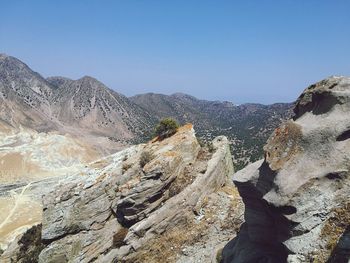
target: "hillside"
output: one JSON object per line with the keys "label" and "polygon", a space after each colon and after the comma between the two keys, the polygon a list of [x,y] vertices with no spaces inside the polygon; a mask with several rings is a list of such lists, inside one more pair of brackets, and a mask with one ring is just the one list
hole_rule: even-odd
{"label": "hillside", "polygon": [[21,126],[41,132],[57,131],[61,134],[69,134],[91,145],[103,154],[107,154],[121,149],[127,145],[143,142],[151,138],[154,126],[159,119],[166,117],[172,117],[176,119],[182,124],[193,123],[197,131],[197,135],[205,145],[221,134],[228,137],[233,155],[236,169],[240,169],[249,163],[263,157],[262,146],[268,135],[281,121],[290,117],[292,104],[275,104],[271,105],[251,104],[235,105],[229,102],[199,100],[195,97],[180,93],[165,95],[149,93],[128,98],[121,94],[111,89],[92,77],[87,76],[74,80],[63,77],[50,77],[46,79],[32,70],[24,63],[13,57],[4,54],[0,56],[0,124],[15,129]]}
{"label": "hillside", "polygon": [[52,130],[58,128],[59,124],[58,120],[54,119],[51,110],[51,106],[49,101],[53,92],[53,87],[41,76],[37,73],[31,70],[26,64],[15,58],[4,54],[0,54],[0,119],[3,124],[13,128],[17,128],[20,125],[40,131]]}
{"label": "hillside", "polygon": [[241,169],[250,162],[254,162],[263,156],[262,146],[274,128],[278,126],[282,120],[288,119],[291,115],[292,103],[279,103],[270,105],[254,104],[249,104],[235,105],[229,102],[212,101],[200,100],[186,94],[178,93],[169,96],[160,94],[148,93],[134,96],[130,98],[133,102],[156,117],[158,120],[165,117],[173,117],[181,123],[193,123],[196,129],[198,137],[202,140],[203,143],[207,143],[217,136],[224,135],[228,137],[231,145],[231,151],[234,157],[236,169]]}
{"label": "hillside", "polygon": [[126,97],[108,88],[104,84],[93,78],[87,76],[77,80],[72,80],[60,77],[54,77],[46,79],[32,70],[25,64],[16,58],[2,54],[0,58],[0,122],[9,128],[17,129],[21,126],[41,132],[59,131],[62,135],[67,133],[85,141],[106,154],[120,149],[126,145],[138,142],[151,133],[155,119],[132,102]]}
{"label": "hillside", "polygon": [[[179,263],[196,262],[212,263],[257,262],[287,263],[318,262],[349,262],[349,242],[349,140],[350,78],[332,77],[312,85],[299,97],[293,110],[294,116],[274,130],[264,146],[264,158],[235,173],[227,137],[221,136],[214,139],[211,148],[201,146],[198,141],[193,126],[189,124],[179,128],[174,135],[163,140],[155,139],[144,144],[135,145],[109,156],[85,164],[83,159],[72,166],[75,172],[60,178],[57,184],[41,181],[16,188],[4,188],[4,195],[14,195],[23,206],[23,197],[36,194],[39,186],[43,187],[42,222],[17,236],[0,256],[0,260],[6,262],[123,262],[127,263],[160,262],[175,262]],[[41,212],[38,205],[33,211]],[[5,220],[4,225],[8,225],[11,220]]]}

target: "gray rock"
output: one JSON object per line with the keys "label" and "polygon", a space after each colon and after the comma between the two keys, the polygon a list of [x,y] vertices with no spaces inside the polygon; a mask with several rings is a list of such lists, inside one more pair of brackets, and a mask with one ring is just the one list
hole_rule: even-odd
{"label": "gray rock", "polygon": [[226,245],[223,253],[225,262],[257,262],[264,259],[268,262],[286,262],[288,257],[288,262],[325,262],[333,257],[333,253],[339,253],[340,249],[350,249],[350,242],[344,240],[341,246],[336,246],[343,233],[350,224],[350,214],[348,196],[350,189],[349,166],[350,139],[350,79],[342,77],[331,77],[307,88],[299,98],[294,109],[295,115],[293,119],[283,124],[272,134],[264,148],[265,152],[265,160],[251,165],[234,175],[234,181],[239,190],[245,204],[245,221],[238,236]]}
{"label": "gray rock", "polygon": [[[188,185],[184,185],[179,193],[170,195],[169,189],[178,177],[183,177],[184,172],[194,165],[200,148],[191,125],[183,127],[173,136],[160,142],[154,142],[124,151],[114,158],[108,158],[118,162],[108,165],[92,174],[89,181],[84,177],[68,178],[59,185],[56,190],[44,197],[44,208],[42,237],[47,246],[41,253],[38,262],[113,262],[121,260],[137,261],[144,248],[156,241],[163,233],[176,226],[180,226],[188,215],[194,215],[193,211],[203,198],[214,192],[226,182],[229,174],[233,173],[232,158],[229,149],[228,140],[224,137],[218,137],[213,143],[215,151],[208,163],[204,174],[194,170],[195,180]],[[139,165],[139,159],[143,151],[151,152],[154,158],[142,168]],[[124,166],[128,167],[127,171],[120,168]]]}

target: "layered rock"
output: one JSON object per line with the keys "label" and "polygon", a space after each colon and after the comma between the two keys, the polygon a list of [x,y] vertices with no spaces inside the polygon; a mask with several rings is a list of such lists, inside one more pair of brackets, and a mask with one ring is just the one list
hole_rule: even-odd
{"label": "layered rock", "polygon": [[223,252],[223,262],[348,262],[350,255],[349,229],[350,217],[348,194],[350,190],[350,181],[349,174],[350,164],[349,160],[350,146],[350,79],[342,77],[332,77],[308,87],[298,99],[294,110],[295,116],[275,130],[264,147],[265,159],[255,163],[240,171],[234,175],[234,181],[245,204],[245,222],[242,226],[238,236],[227,244]]}
{"label": "layered rock", "polygon": [[[207,233],[207,229],[214,220],[212,216],[206,221],[202,211],[217,211],[213,200],[226,201],[226,208],[234,197],[234,191],[228,186],[223,190],[223,186],[227,183],[228,175],[233,173],[233,166],[228,141],[225,137],[218,137],[213,142],[213,153],[202,150],[197,141],[191,124],[180,128],[177,133],[168,139],[135,146],[88,165],[78,174],[66,178],[50,193],[43,197],[42,241],[45,246],[38,257],[40,262],[158,262],[160,256],[176,259],[178,250],[189,240],[176,235],[190,235],[199,239]],[[6,260],[15,260],[20,248],[11,253],[6,253]],[[156,250],[164,244],[171,254]],[[237,200],[237,209],[241,209],[240,201]],[[207,204],[213,204],[210,209]],[[144,155],[148,156],[145,162]],[[30,250],[37,251],[34,247]]]}

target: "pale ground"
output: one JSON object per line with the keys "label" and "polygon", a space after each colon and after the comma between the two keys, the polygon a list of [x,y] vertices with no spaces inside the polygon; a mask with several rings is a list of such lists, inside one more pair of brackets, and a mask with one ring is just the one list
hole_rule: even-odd
{"label": "pale ground", "polygon": [[29,227],[33,225],[41,222],[42,211],[40,202],[36,200],[32,200],[27,194],[26,196],[26,190],[30,187],[30,183],[29,185],[24,186],[19,193],[12,192],[10,196],[6,196],[0,197],[0,208],[2,212],[0,215],[0,246],[5,248],[7,244],[13,240],[18,233],[20,233]]}
{"label": "pale ground", "polygon": [[47,190],[48,186],[63,177],[76,173],[84,168],[87,164],[100,157],[95,151],[88,146],[69,136],[65,136],[53,133],[46,134],[24,129],[16,130],[16,131],[0,127],[0,231],[0,247],[4,249],[15,236],[24,231],[29,227],[33,225],[41,222],[42,213],[41,200],[42,194]]}

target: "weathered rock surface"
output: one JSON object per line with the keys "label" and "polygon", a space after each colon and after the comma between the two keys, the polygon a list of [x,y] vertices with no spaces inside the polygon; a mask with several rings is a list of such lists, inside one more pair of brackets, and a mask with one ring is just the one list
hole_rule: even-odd
{"label": "weathered rock surface", "polygon": [[80,172],[83,168],[93,160],[96,160],[99,156],[92,148],[84,144],[80,141],[69,136],[60,135],[56,133],[40,133],[28,129],[22,128],[17,131],[13,130],[5,132],[0,130],[0,241],[0,248],[5,249],[8,244],[18,235],[28,229],[30,226],[41,223],[42,213],[41,197],[46,192],[50,191],[50,187],[59,181],[61,177],[65,177],[72,174]]}
{"label": "weathered rock surface", "polygon": [[295,115],[293,119],[283,124],[274,131],[264,148],[265,154],[265,159],[255,163],[240,171],[234,175],[234,181],[245,204],[245,222],[242,226],[238,236],[227,244],[223,252],[223,262],[348,262],[350,258],[349,228],[350,220],[350,209],[348,196],[350,191],[350,113],[350,79],[342,77],[332,77],[313,85],[304,91],[297,101],[294,111]]}
{"label": "weathered rock surface", "polygon": [[[158,262],[164,260],[175,262],[182,250],[191,249],[187,246],[198,243],[204,244],[203,238],[209,236],[213,239],[207,244],[220,245],[234,235],[236,228],[227,228],[223,239],[214,240],[220,236],[218,228],[224,227],[220,222],[227,221],[227,216],[232,214],[235,208],[241,215],[243,206],[234,187],[227,185],[228,177],[234,171],[227,137],[219,137],[213,140],[213,153],[203,151],[197,141],[191,124],[180,128],[175,135],[162,141],[154,141],[147,144],[134,146],[96,162],[88,165],[78,174],[65,178],[52,192],[45,195],[43,201],[42,241],[45,245],[39,256],[39,262]],[[140,165],[140,158],[146,151],[149,155],[146,165]],[[232,202],[236,203],[227,214],[221,209],[220,204],[229,209]],[[209,253],[211,257],[216,254],[214,250]],[[7,258],[15,257],[7,252]],[[237,221],[236,229],[241,224]],[[217,211],[221,211],[219,215],[215,215]],[[187,258],[190,263],[192,258]]]}

